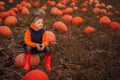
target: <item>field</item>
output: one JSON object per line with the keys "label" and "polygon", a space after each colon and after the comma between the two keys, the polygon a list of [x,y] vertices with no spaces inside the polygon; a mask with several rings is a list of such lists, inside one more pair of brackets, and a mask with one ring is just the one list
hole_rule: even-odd
{"label": "field", "polygon": [[[44,28],[49,31],[52,31],[56,36],[56,40],[57,44],[54,44],[50,45],[53,53],[52,61],[51,65],[53,69],[51,72],[47,72],[44,68],[44,54],[39,54],[40,60],[40,64],[32,68],[31,70],[38,69],[39,69],[45,72],[48,76],[50,80],[120,80],[120,30],[120,26],[119,24],[119,28],[113,29],[110,28],[109,24],[105,25],[101,23],[99,21],[102,16],[107,16],[110,18],[111,22],[118,22],[120,25],[120,7],[119,9],[120,1],[118,0],[99,0],[99,3],[103,3],[106,5],[99,8],[104,9],[108,10],[105,14],[104,12],[98,13],[93,13],[92,11],[95,6],[95,4],[94,3],[90,4],[88,3],[85,7],[86,11],[82,10],[84,6],[80,6],[86,1],[84,0],[76,0],[76,5],[79,9],[74,9],[72,13],[68,13],[73,17],[79,16],[82,17],[84,21],[82,23],[74,25],[72,23],[68,22],[64,22],[68,29],[68,31],[64,33],[61,32],[53,29],[53,26],[54,22],[58,21],[62,21],[62,19],[63,15],[55,15],[51,13],[50,12],[50,11],[52,7],[56,7],[56,5],[51,5],[47,3],[47,0],[41,0],[39,6],[37,7],[32,6],[31,8],[28,8],[30,14],[22,14],[21,12],[16,12],[16,17],[18,21],[15,25],[9,26],[12,32],[12,34],[9,38],[0,34],[0,80],[21,80],[28,71],[24,71],[22,67],[17,67],[15,63],[15,60],[16,56],[24,52],[22,45],[23,45],[24,34],[26,30],[29,26],[31,22],[31,17],[32,17],[31,13],[32,13],[36,12],[34,11],[40,8],[45,4],[47,5],[47,9],[45,9],[46,14],[44,23],[45,27]],[[3,11],[7,11],[14,7],[22,1],[23,0],[16,0],[12,3],[10,3],[6,0],[0,0],[5,2],[5,10],[0,10],[0,15]],[[83,32],[86,26],[91,26],[93,27],[95,31],[91,33],[85,33]],[[73,7],[70,2],[68,2],[65,7],[69,7],[73,8]],[[5,25],[4,20],[4,18],[0,23],[0,27]],[[112,5],[112,9],[106,9],[107,4],[108,5]],[[111,12],[111,14],[107,14],[107,12]],[[65,9],[63,8],[59,8],[60,10]],[[56,0],[57,4],[58,0]]]}

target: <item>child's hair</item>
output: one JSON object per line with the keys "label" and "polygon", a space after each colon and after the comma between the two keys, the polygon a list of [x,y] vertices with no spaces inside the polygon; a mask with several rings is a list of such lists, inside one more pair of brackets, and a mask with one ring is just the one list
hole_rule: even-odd
{"label": "child's hair", "polygon": [[44,19],[42,16],[38,15],[34,15],[33,18],[32,22],[33,20],[33,22],[39,19]]}

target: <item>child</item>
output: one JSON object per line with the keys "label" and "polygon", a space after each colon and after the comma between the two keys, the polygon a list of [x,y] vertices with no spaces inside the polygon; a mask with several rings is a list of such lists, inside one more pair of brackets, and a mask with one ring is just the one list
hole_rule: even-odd
{"label": "child", "polygon": [[24,70],[29,70],[30,68],[30,55],[33,54],[37,54],[43,52],[44,52],[45,56],[44,61],[45,59],[45,67],[47,71],[51,71],[51,67],[50,66],[52,54],[50,49],[48,45],[49,44],[46,38],[46,34],[44,29],[43,28],[43,18],[39,15],[35,15],[29,29],[27,30],[26,30],[24,38],[24,43],[25,43],[24,47],[25,53],[25,61]]}

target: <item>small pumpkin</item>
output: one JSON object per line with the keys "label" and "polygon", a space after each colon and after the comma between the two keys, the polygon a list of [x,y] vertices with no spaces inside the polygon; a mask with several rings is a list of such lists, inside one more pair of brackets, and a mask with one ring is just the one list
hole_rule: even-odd
{"label": "small pumpkin", "polygon": [[60,21],[58,21],[53,24],[53,29],[56,30],[60,31],[61,32],[66,33],[68,30],[67,26],[62,22]]}
{"label": "small pumpkin", "polygon": [[95,29],[93,27],[89,26],[88,26],[82,31],[87,34],[95,32]]}
{"label": "small pumpkin", "polygon": [[72,24],[75,25],[83,23],[83,18],[79,16],[77,16],[72,19]]}
{"label": "small pumpkin", "polygon": [[49,79],[46,73],[40,70],[36,69],[34,70],[29,71],[27,74],[26,73],[22,80],[49,80]]}
{"label": "small pumpkin", "polygon": [[0,17],[3,19],[9,16],[9,13],[5,11],[0,13]]}
{"label": "small pumpkin", "polygon": [[61,16],[62,15],[62,11],[57,8],[58,7],[53,7],[51,10],[51,14],[56,15],[60,15]]}
{"label": "small pumpkin", "polygon": [[7,2],[12,3],[14,2],[14,0],[10,0]]}
{"label": "small pumpkin", "polygon": [[73,13],[73,8],[69,7],[67,8],[62,10],[62,14],[66,14]]}
{"label": "small pumpkin", "polygon": [[2,36],[7,38],[12,36],[12,33],[11,29],[7,26],[0,26],[0,35],[2,35]]}
{"label": "small pumpkin", "polygon": [[71,22],[73,18],[71,15],[64,15],[62,18],[63,21],[66,22]]}
{"label": "small pumpkin", "polygon": [[5,25],[9,26],[17,24],[17,22],[18,22],[16,17],[14,16],[7,16],[9,17],[5,18]]}
{"label": "small pumpkin", "polygon": [[16,18],[17,15],[14,10],[12,10],[12,9],[8,11],[10,17],[11,16],[15,16]]}
{"label": "small pumpkin", "polygon": [[[15,59],[15,63],[17,67],[23,67],[25,63],[25,58],[24,60],[25,55],[26,54],[22,53],[18,55],[17,55]],[[40,57],[36,54],[31,54],[30,60],[30,64],[31,66],[35,66],[39,65],[40,61]]]}
{"label": "small pumpkin", "polygon": [[30,12],[27,7],[23,7],[21,11],[22,14],[28,14],[29,16]]}
{"label": "small pumpkin", "polygon": [[32,5],[34,7],[39,7],[40,3],[39,5],[39,1],[35,1]]}
{"label": "small pumpkin", "polygon": [[111,22],[109,25],[110,28],[113,29],[117,29],[120,25],[119,23],[114,21],[115,22]]}
{"label": "small pumpkin", "polygon": [[99,13],[100,12],[100,8],[96,7],[95,8],[94,7],[92,11],[94,12],[92,13]]}
{"label": "small pumpkin", "polygon": [[111,19],[110,18],[106,16],[102,16],[99,21],[100,21],[101,24],[107,25],[111,23]]}

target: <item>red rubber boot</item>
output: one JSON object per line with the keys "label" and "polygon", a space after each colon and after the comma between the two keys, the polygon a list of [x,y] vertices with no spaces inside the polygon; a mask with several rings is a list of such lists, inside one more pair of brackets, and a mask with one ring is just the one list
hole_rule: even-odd
{"label": "red rubber boot", "polygon": [[51,66],[51,63],[52,53],[45,53],[45,67],[47,71],[51,71],[52,70],[50,64]]}
{"label": "red rubber boot", "polygon": [[24,70],[30,70],[30,60],[31,52],[25,52],[25,61]]}

